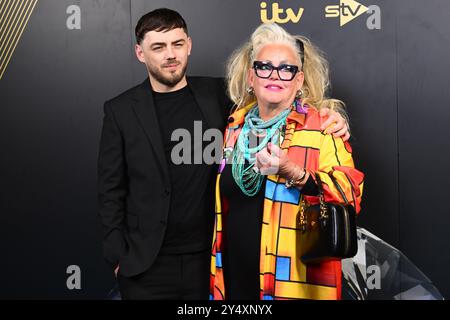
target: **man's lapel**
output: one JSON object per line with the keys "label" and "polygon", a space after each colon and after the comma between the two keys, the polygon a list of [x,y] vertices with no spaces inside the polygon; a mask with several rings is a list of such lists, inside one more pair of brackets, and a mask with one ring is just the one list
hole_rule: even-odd
{"label": "man's lapel", "polygon": [[189,85],[192,90],[195,99],[202,113],[209,128],[215,128],[220,130],[224,130],[224,121],[222,113],[224,107],[219,105],[220,103],[218,97],[219,93],[216,88],[209,88],[206,83],[201,83],[195,78],[188,78]]}
{"label": "man's lapel", "polygon": [[152,93],[148,77],[137,89],[134,99],[133,108],[141,125],[145,132],[155,153],[161,168],[161,171],[167,180],[169,179],[168,167],[160,129],[152,95]]}

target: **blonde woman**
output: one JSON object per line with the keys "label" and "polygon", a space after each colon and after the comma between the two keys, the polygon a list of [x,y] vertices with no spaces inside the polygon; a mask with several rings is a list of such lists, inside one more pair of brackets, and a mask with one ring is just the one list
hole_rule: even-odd
{"label": "blonde woman", "polygon": [[235,52],[230,59],[227,70],[229,95],[236,105],[235,111],[230,115],[225,135],[223,158],[216,181],[216,218],[212,254],[210,299],[340,299],[341,283],[341,270],[340,261],[332,261],[308,266],[301,262],[301,243],[297,240],[299,231],[296,221],[301,197],[312,204],[317,202],[317,190],[315,174],[319,175],[324,186],[325,201],[344,202],[331,180],[336,181],[359,213],[363,186],[363,174],[354,168],[350,145],[341,138],[337,138],[320,129],[324,122],[319,110],[326,108],[343,111],[344,104],[338,100],[328,98],[326,94],[329,84],[327,63],[318,49],[305,37],[293,36],[276,24],[263,24],[254,31],[250,40]]}

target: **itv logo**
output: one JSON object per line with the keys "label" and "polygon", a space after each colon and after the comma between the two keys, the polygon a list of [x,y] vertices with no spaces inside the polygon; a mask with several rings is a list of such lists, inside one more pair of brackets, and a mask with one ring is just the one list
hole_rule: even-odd
{"label": "itv logo", "polygon": [[[261,21],[264,23],[274,23],[283,24],[291,22],[294,23],[298,23],[302,17],[304,12],[304,8],[299,8],[297,12],[291,8],[286,9],[282,9],[277,2],[273,3],[269,10],[268,6],[266,2],[261,2],[260,6],[261,10],[260,13]],[[268,16],[270,10],[272,14],[270,20]]]}

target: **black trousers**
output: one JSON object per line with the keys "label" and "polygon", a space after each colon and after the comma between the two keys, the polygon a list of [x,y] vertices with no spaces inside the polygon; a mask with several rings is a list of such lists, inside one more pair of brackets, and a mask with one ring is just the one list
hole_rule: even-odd
{"label": "black trousers", "polygon": [[117,278],[122,299],[125,300],[208,300],[209,296],[210,256],[210,252],[207,251],[199,253],[176,255],[160,255],[149,269],[143,273],[132,277],[125,277],[121,275],[119,270]]}

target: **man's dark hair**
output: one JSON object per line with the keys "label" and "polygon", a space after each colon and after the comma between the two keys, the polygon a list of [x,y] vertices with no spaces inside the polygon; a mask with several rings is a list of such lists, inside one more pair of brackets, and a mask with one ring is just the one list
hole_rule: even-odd
{"label": "man's dark hair", "polygon": [[181,15],[177,12],[173,10],[165,8],[159,8],[161,9],[156,9],[148,13],[141,17],[136,26],[135,31],[136,40],[139,45],[144,38],[146,33],[151,31],[162,32],[160,31],[166,32],[177,28],[181,28],[188,34],[187,26],[185,21]]}

